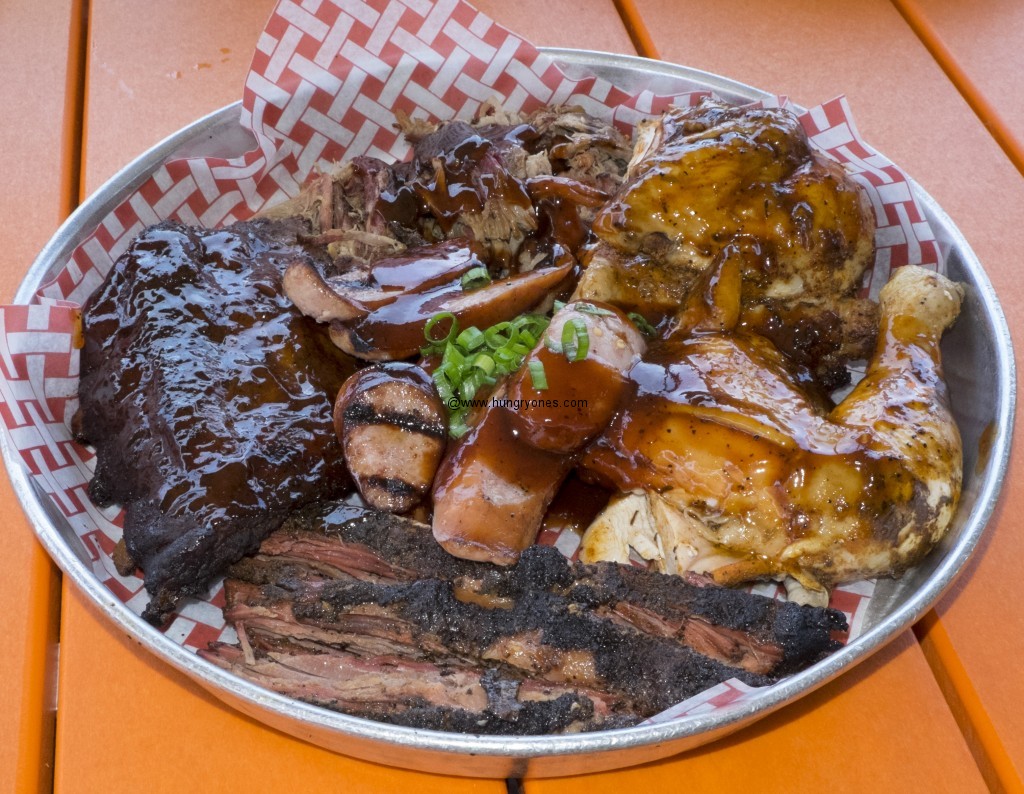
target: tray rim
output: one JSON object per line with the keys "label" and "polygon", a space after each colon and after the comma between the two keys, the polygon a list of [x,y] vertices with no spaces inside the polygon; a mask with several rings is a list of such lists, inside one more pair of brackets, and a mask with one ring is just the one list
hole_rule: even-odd
{"label": "tray rim", "polygon": [[[938,601],[964,569],[996,506],[1009,462],[1015,410],[1016,378],[1010,330],[993,288],[981,264],[958,228],[932,197],[911,178],[912,190],[931,216],[939,219],[975,281],[978,300],[994,333],[998,388],[994,436],[976,504],[958,539],[921,589],[869,631],[821,662],[764,690],[739,707],[654,725],[568,735],[513,737],[447,733],[396,726],[338,713],[273,693],[204,661],[183,646],[173,642],[128,609],[96,577],[47,516],[39,493],[4,434],[0,432],[0,447],[15,492],[37,536],[53,559],[108,619],[154,654],[222,698],[243,703],[248,714],[269,711],[303,727],[382,744],[393,748],[513,760],[598,754],[665,744],[664,757],[697,744],[681,742],[707,733],[709,741],[766,715],[831,681],[898,636]],[[44,247],[22,281],[13,303],[30,303],[51,267],[66,260],[72,250],[94,229],[87,219],[104,216],[143,182],[169,156],[200,135],[238,119],[242,102],[236,101],[176,131],[122,168],[73,212]],[[721,91],[756,99],[774,95],[724,77],[688,67],[631,55],[562,48],[539,48],[569,68],[606,65],[691,80]],[[406,763],[398,756],[395,765],[424,770],[430,765]],[[617,768],[650,759],[614,763]],[[292,733],[323,745],[307,733]],[[592,771],[614,767],[595,764]],[[572,769],[552,774],[571,774]]]}

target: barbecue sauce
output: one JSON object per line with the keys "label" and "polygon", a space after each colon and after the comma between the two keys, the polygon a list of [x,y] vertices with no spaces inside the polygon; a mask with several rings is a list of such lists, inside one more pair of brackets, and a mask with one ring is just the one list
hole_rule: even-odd
{"label": "barbecue sauce", "polygon": [[81,356],[79,440],[94,445],[98,459],[89,494],[101,506],[119,503],[126,507],[124,535],[130,557],[145,570],[147,587],[154,596],[146,616],[158,621],[181,594],[201,592],[210,578],[254,547],[291,509],[314,498],[342,495],[349,483],[332,424],[331,399],[355,364],[330,344],[315,323],[298,312],[279,290],[282,269],[301,251],[290,244],[296,237],[286,222],[241,224],[219,231],[196,230],[169,222],[145,230],[118,261],[83,310],[84,345]]}
{"label": "barbecue sauce", "polygon": [[[564,478],[574,468],[581,449],[614,417],[627,385],[623,372],[643,351],[643,338],[620,312],[603,306],[570,304],[557,313],[544,336],[506,386],[493,395],[470,431],[449,451],[434,482],[434,537],[455,556],[510,565],[535,540],[550,504]],[[577,362],[562,352],[549,349],[552,341],[561,338],[562,329],[570,322],[583,323],[590,340],[587,354]],[[542,364],[548,386],[535,389],[529,365]]]}
{"label": "barbecue sauce", "polygon": [[[897,458],[866,429],[839,425],[812,403],[784,359],[763,338],[740,332],[729,335],[699,335],[660,344],[629,372],[633,395],[608,429],[586,452],[581,463],[590,478],[621,491],[684,489],[693,506],[738,523],[747,542],[769,553],[783,539],[791,541],[828,532],[845,532],[849,540],[871,537],[903,514],[893,508],[914,501],[914,481],[902,460]],[[894,413],[908,395],[892,395]]]}
{"label": "barbecue sauce", "polygon": [[778,254],[795,249],[818,250],[840,265],[851,252],[853,244],[861,235],[865,221],[859,192],[838,165],[813,152],[798,119],[790,112],[777,109],[732,108],[709,102],[694,109],[672,109],[661,118],[662,133],[655,150],[644,157],[641,166],[618,196],[601,210],[594,222],[596,236],[628,252],[640,251],[655,238],[707,257],[714,256],[725,243],[742,236],[769,243]]}
{"label": "barbecue sauce", "polygon": [[539,133],[530,126],[525,124],[512,127],[495,126],[475,128],[464,125],[464,137],[446,149],[417,155],[416,162],[420,175],[382,194],[378,207],[386,221],[420,229],[429,240],[464,233],[468,217],[483,218],[489,215],[513,215],[530,220],[524,222],[528,228],[518,250],[500,248],[500,254],[490,264],[494,276],[550,264],[562,249],[575,255],[592,239],[589,214],[585,217],[581,209],[592,212],[610,197],[601,190],[567,178],[543,175],[526,178],[516,177],[506,166],[502,156],[512,147],[522,147],[528,152]]}
{"label": "barbecue sauce", "polygon": [[[531,213],[532,205],[524,184],[510,174],[501,162],[498,143],[474,132],[448,151],[440,153],[429,162],[419,163],[421,170],[432,169],[432,175],[418,177],[389,192],[382,194],[378,207],[386,220],[410,226],[420,217],[429,217],[435,220],[445,236],[450,234],[461,216],[470,213],[482,213],[489,200],[497,200]],[[501,140],[515,144],[530,129],[526,124],[511,129]]]}
{"label": "barbecue sauce", "polygon": [[458,280],[420,292],[404,293],[392,302],[377,309],[366,317],[354,323],[351,328],[353,340],[360,350],[383,351],[393,358],[404,358],[415,354],[425,343],[423,329],[428,320],[440,312],[450,312],[455,315],[461,328],[472,326],[486,328],[496,323],[512,319],[537,305],[550,292],[558,288],[570,273],[574,262],[568,261],[559,266],[521,273],[467,292]]}
{"label": "barbecue sauce", "polygon": [[442,243],[410,249],[402,253],[375,261],[371,269],[372,279],[380,288],[408,291],[423,291],[452,281],[473,268],[483,266],[482,259],[483,253],[479,245],[469,240],[456,238]]}

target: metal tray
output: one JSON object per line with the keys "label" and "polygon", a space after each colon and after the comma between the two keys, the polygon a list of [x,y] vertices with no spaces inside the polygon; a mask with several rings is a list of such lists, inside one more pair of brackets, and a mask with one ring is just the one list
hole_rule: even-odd
{"label": "metal tray", "polygon": [[[945,370],[964,443],[964,485],[961,504],[948,535],[926,562],[897,581],[879,583],[863,633],[850,644],[813,667],[771,686],[741,705],[664,724],[572,735],[513,738],[454,734],[398,727],[339,714],[272,693],[201,660],[148,625],[121,603],[91,572],[78,539],[45,495],[36,491],[14,452],[4,442],[3,453],[15,489],[43,545],[69,578],[83,590],[107,617],[146,648],[237,709],[277,729],[331,750],[376,762],[429,772],[482,777],[543,777],[596,772],[655,760],[697,747],[743,727],[814,690],[860,662],[909,627],[933,605],[961,571],[978,542],[997,499],[1009,456],[1015,397],[1015,378],[1010,336],[1001,308],[979,261],[948,216],[916,183],[913,187],[946,257],[949,276],[968,284],[967,298],[960,318],[943,343]],[[26,304],[104,217],[167,159],[178,156],[208,155],[235,156],[253,147],[252,137],[238,125],[240,106],[235,103],[189,125],[129,164],[80,206],[45,247],[23,281],[14,302]],[[729,101],[747,101],[770,96],[765,92],[704,72],[640,58],[576,50],[547,49],[571,73],[593,73],[627,89],[647,87],[664,94],[708,87]]]}

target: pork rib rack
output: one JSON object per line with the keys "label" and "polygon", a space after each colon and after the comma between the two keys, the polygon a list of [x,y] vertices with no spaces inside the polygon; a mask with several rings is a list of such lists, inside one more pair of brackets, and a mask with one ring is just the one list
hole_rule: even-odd
{"label": "pork rib rack", "polygon": [[158,624],[182,596],[199,594],[229,565],[254,549],[294,508],[319,497],[339,496],[349,482],[333,427],[331,400],[353,364],[280,294],[280,275],[287,263],[307,254],[293,244],[301,228],[294,222],[257,221],[214,231],[164,223],[145,230],[119,259],[83,309],[84,346],[81,353],[80,408],[75,429],[78,440],[96,447],[97,463],[89,494],[98,505],[122,504],[125,508],[124,541],[130,560],[142,568],[151,599],[144,616]]}
{"label": "pork rib rack", "polygon": [[200,654],[212,662],[281,693],[352,714],[420,728],[506,734],[529,734],[602,729],[634,724],[729,678],[758,686],[813,663],[837,647],[830,633],[846,627],[845,616],[833,610],[805,607],[647,571],[605,563],[586,565],[571,562],[551,547],[532,547],[510,568],[452,558],[433,542],[429,527],[404,518],[341,504],[322,504],[300,511],[263,542],[257,555],[239,562],[228,572],[226,617],[239,633],[239,646],[214,643]]}

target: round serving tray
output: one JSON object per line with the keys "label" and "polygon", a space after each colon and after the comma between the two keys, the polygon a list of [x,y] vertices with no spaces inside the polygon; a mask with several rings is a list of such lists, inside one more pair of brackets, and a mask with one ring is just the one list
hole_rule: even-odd
{"label": "round serving tray", "polygon": [[[113,595],[92,573],[85,550],[64,518],[31,481],[18,456],[3,437],[3,455],[15,489],[41,542],[69,578],[118,626],[149,650],[237,709],[273,727],[331,750],[376,762],[429,772],[482,777],[557,776],[601,771],[651,761],[697,747],[743,727],[810,692],[857,664],[908,628],[936,602],[957,576],[974,550],[996,503],[1009,457],[1015,397],[1015,377],[1010,337],[1005,318],[982,266],[952,221],[918,185],[912,186],[946,258],[946,273],[968,286],[962,315],[943,343],[944,366],[964,444],[964,486],[960,505],[948,535],[926,561],[899,580],[879,582],[862,633],[845,647],[810,668],[723,709],[660,724],[572,735],[521,737],[474,736],[398,727],[336,713],[270,692],[206,662],[150,626]],[[166,160],[182,156],[236,156],[254,147],[253,137],[239,126],[240,105],[236,102],[180,130],[125,167],[77,209],[39,255],[21,285],[14,302],[28,303],[105,215],[124,200]],[[739,102],[768,98],[770,94],[706,72],[641,58],[578,50],[546,49],[571,74],[593,73],[627,90],[644,87],[666,95],[708,87],[724,99]]]}

